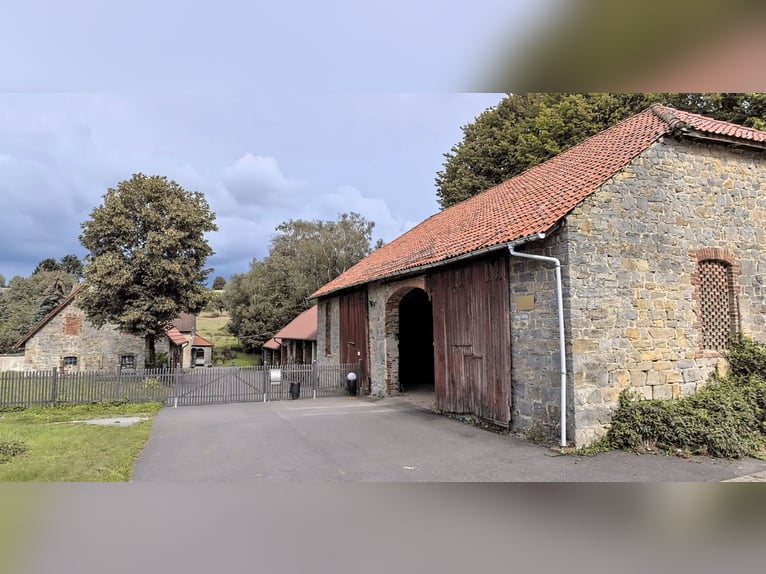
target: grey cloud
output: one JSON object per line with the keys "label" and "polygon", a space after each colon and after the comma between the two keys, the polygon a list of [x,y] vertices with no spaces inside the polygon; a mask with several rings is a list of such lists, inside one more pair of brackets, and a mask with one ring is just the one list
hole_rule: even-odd
{"label": "grey cloud", "polygon": [[365,196],[361,191],[349,185],[341,185],[336,190],[323,194],[310,203],[306,211],[312,213],[319,213],[324,219],[334,219],[338,213],[353,211],[359,213],[367,219],[376,223],[372,233],[375,238],[381,238],[388,242],[395,238],[414,226],[417,222],[405,219],[401,214],[393,212],[385,200],[378,198]]}
{"label": "grey cloud", "polygon": [[222,181],[225,186],[238,201],[244,205],[275,206],[286,206],[292,203],[297,192],[305,186],[304,182],[290,178],[283,174],[276,160],[271,157],[255,155],[248,152],[224,170]]}

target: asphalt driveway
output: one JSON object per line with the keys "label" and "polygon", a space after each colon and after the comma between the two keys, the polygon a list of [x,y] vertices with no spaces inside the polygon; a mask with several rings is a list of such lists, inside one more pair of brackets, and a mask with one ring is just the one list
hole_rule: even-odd
{"label": "asphalt driveway", "polygon": [[155,419],[150,439],[134,465],[133,481],[536,481],[721,481],[766,470],[766,462],[750,459],[735,461],[655,455],[633,455],[621,452],[606,453],[593,457],[566,456],[508,435],[498,435],[431,412],[399,396],[378,401],[352,398],[334,398],[262,403],[244,403],[163,409]]}

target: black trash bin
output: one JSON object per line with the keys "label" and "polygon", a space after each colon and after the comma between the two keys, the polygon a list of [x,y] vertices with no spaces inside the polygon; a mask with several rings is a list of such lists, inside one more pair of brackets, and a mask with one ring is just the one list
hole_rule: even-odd
{"label": "black trash bin", "polygon": [[301,383],[299,382],[291,382],[290,385],[290,389],[289,391],[291,399],[295,400],[296,399],[300,398],[300,387]]}
{"label": "black trash bin", "polygon": [[356,396],[357,392],[357,378],[355,373],[351,372],[347,376],[347,394],[352,396]]}

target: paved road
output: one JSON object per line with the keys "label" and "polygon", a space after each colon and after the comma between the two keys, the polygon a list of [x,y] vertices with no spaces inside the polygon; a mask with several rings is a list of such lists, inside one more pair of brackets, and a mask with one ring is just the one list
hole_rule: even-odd
{"label": "paved road", "polygon": [[133,481],[189,480],[194,481],[592,481],[719,481],[766,471],[766,462],[754,460],[728,461],[697,457],[686,459],[673,456],[633,455],[617,451],[592,457],[564,456],[509,435],[499,435],[435,414],[400,397],[379,400],[343,398],[169,408],[162,410],[155,420],[151,437],[134,465]]}

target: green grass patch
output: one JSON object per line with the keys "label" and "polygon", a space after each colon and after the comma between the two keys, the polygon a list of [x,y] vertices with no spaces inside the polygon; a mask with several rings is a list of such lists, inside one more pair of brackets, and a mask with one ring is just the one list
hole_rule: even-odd
{"label": "green grass patch", "polygon": [[257,366],[261,364],[261,358],[259,354],[249,353],[244,352],[240,343],[227,329],[229,318],[228,313],[219,314],[214,312],[206,311],[197,316],[197,333],[209,340],[214,344],[213,354],[214,364],[224,366]]}
{"label": "green grass patch", "polygon": [[695,454],[726,458],[738,458],[749,456],[764,458],[766,442],[766,346],[746,339],[736,342],[728,354],[730,373],[725,378],[714,374],[703,388],[692,394],[678,399],[666,400],[644,400],[626,390],[620,395],[618,408],[613,415],[610,428],[603,439],[580,453],[585,454],[616,448],[636,452],[675,452],[679,454]]}
{"label": "green grass patch", "polygon": [[234,347],[238,345],[237,339],[228,331],[227,326],[229,319],[228,313],[219,314],[210,312],[203,312],[197,316],[197,333],[214,343],[215,346],[228,347]]}
{"label": "green grass patch", "polygon": [[[159,403],[98,404],[46,407],[32,407],[17,411],[0,413],[0,445],[5,445],[11,455],[0,463],[0,481],[79,482],[126,481],[130,479],[133,462],[140,452],[148,438],[153,418],[162,407]],[[122,416],[145,416],[149,419],[132,425],[90,425],[79,421],[91,419]]]}

